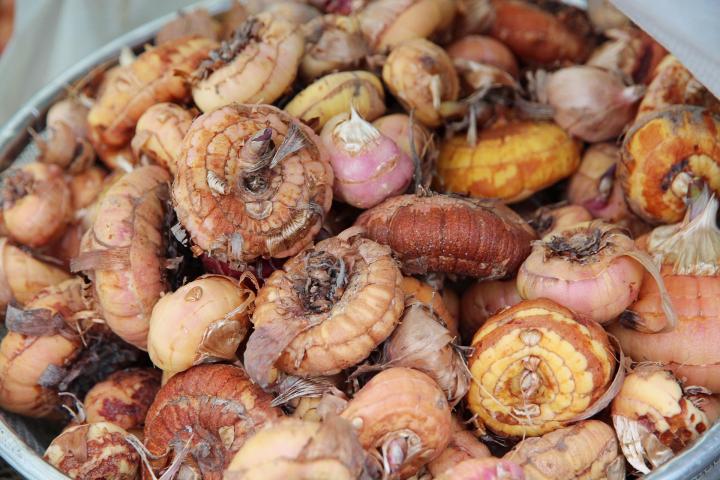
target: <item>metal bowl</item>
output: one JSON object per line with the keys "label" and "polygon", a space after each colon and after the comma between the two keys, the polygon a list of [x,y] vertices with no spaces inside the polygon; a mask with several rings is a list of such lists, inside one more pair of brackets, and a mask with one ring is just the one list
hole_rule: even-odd
{"label": "metal bowl", "polygon": [[[128,47],[140,51],[144,44],[152,40],[156,32],[168,21],[175,18],[177,14],[170,14],[148,23],[114,40],[67,71],[33,96],[0,130],[0,171],[14,163],[30,159],[34,156],[32,141],[27,131],[29,126],[40,132],[44,127],[45,114],[52,104],[65,96],[65,87],[83,76],[99,64],[117,59],[122,47]],[[67,477],[41,459],[44,450],[57,432],[51,430],[41,421],[26,418],[0,410],[0,456],[23,476],[33,480],[67,480]],[[717,423],[691,446],[645,478],[649,480],[720,480],[720,423]],[[228,10],[232,0],[205,0],[195,4],[208,9],[212,15]],[[5,329],[0,326],[0,338],[5,335]]]}

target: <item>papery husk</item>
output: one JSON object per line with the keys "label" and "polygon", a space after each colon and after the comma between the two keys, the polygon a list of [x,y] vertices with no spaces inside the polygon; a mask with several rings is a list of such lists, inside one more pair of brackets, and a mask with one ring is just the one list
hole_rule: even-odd
{"label": "papery husk", "polygon": [[471,431],[467,430],[459,418],[456,415],[453,419],[453,432],[449,443],[445,450],[436,458],[426,466],[430,474],[436,477],[455,465],[466,460],[493,457],[489,449],[482,443],[477,438]]}
{"label": "papery husk", "polygon": [[657,227],[649,234],[647,249],[660,264],[670,264],[674,275],[717,276],[720,272],[720,231],[717,225],[718,199],[705,187],[702,192],[692,203],[688,209],[682,222],[678,224]]}
{"label": "papery husk", "polygon": [[397,366],[416,369],[427,374],[436,381],[446,394],[449,402],[453,406],[463,398],[469,389],[470,375],[463,356],[458,350],[453,337],[428,306],[416,302],[407,307],[399,325],[383,346],[383,367]]}
{"label": "papery husk", "polygon": [[250,439],[245,444],[235,455],[224,475],[225,480],[241,479],[246,480],[284,480],[289,478],[301,480],[324,478],[342,480],[358,480],[364,472],[365,454],[350,423],[341,417],[334,416],[321,423],[309,422],[293,419],[284,419],[260,432]]}

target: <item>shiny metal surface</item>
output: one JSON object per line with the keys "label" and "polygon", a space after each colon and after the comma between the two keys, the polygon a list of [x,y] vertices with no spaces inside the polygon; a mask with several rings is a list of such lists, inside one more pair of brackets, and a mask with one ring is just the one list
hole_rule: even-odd
{"label": "shiny metal surface", "polygon": [[[97,65],[117,58],[121,49],[126,46],[138,49],[153,38],[156,31],[177,14],[173,14],[158,19],[128,33],[108,44],[52,82],[40,91],[0,129],[0,170],[9,166],[31,141],[26,129],[31,126],[41,131],[45,113],[51,104],[65,95],[65,87],[84,75]],[[24,477],[34,480],[68,480],[66,476],[62,474],[41,459],[43,446],[34,435],[33,428],[38,422],[0,411],[0,455]],[[694,444],[671,461],[646,477],[649,480],[720,480],[720,424],[716,424]],[[232,0],[205,0],[196,4],[207,8],[213,15],[227,10]],[[2,329],[0,336],[5,335]]]}

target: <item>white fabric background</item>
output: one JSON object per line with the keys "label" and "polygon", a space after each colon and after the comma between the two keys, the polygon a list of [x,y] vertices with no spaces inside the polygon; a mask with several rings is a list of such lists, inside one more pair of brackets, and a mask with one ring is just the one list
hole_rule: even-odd
{"label": "white fabric background", "polygon": [[720,0],[609,0],[617,7],[679,59],[716,97],[720,98]]}
{"label": "white fabric background", "polygon": [[98,48],[122,34],[155,18],[195,3],[198,0],[16,0],[15,30],[7,48],[0,57],[0,126],[24,103],[37,91],[54,78]]}
{"label": "white fabric background", "polygon": [[[16,27],[12,38],[0,60],[0,126],[39,89],[66,69],[112,39],[156,17],[193,4],[197,0],[16,0]],[[619,8],[679,58],[716,96],[720,97],[720,0],[610,0]],[[565,0],[576,5],[583,5],[585,0]]]}

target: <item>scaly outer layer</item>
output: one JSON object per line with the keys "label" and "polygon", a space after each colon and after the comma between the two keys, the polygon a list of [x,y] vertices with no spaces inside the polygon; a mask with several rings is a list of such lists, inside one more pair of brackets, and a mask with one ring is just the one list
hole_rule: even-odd
{"label": "scaly outer layer", "polygon": [[490,318],[478,331],[473,339],[474,352],[468,363],[474,379],[467,397],[470,410],[479,415],[483,422],[496,433],[508,436],[538,436],[557,429],[585,412],[609,388],[615,368],[615,360],[606,332],[596,323],[576,318],[571,311],[547,299],[524,301]]}
{"label": "scaly outer layer", "polygon": [[[232,103],[273,103],[294,81],[304,49],[304,40],[296,25],[282,18],[265,13],[247,20],[256,23],[257,27],[253,28],[253,33],[244,38],[240,38],[239,43],[246,42],[242,48],[230,62],[212,72],[193,86],[192,93],[194,102],[204,113]],[[227,42],[235,42],[234,38]]]}
{"label": "scaly outer layer", "polygon": [[[320,229],[323,216],[331,209],[333,173],[321,142],[310,129],[277,108],[269,105],[245,105],[233,104],[202,115],[195,120],[184,140],[182,153],[173,187],[173,199],[178,218],[198,248],[224,261],[250,261],[260,257],[282,258],[294,255],[308,245]],[[267,189],[257,194],[246,188],[239,151],[253,136],[270,127],[276,148],[286,137],[293,123],[297,126],[304,137],[302,148],[289,155],[268,172]]]}
{"label": "scaly outer layer", "polygon": [[211,39],[192,37],[185,37],[150,49],[143,53],[130,66],[122,67],[120,71],[104,89],[88,114],[88,120],[91,131],[91,140],[100,154],[109,147],[119,148],[125,145],[131,140],[137,120],[152,105],[163,102],[188,100],[190,93],[190,86],[187,78],[217,44]]}
{"label": "scaly outer layer", "polygon": [[687,181],[681,181],[684,174],[702,180],[712,190],[720,193],[720,117],[701,107],[683,106],[674,106],[654,114],[647,115],[634,125],[626,135],[622,148],[619,175],[629,205],[633,211],[646,221],[653,223],[675,223],[681,221],[686,209],[685,196],[687,192]]}
{"label": "scaly outer layer", "polygon": [[534,232],[518,215],[503,205],[494,202],[439,195],[427,196],[403,195],[389,199],[359,216],[355,224],[366,228],[368,237],[391,248],[399,258],[404,274],[424,274],[428,272],[442,272],[491,279],[498,279],[514,273],[530,251],[530,243],[535,237]]}
{"label": "scaly outer layer", "polygon": [[442,190],[484,198],[497,198],[509,203],[521,201],[538,191],[572,174],[580,163],[580,145],[555,123],[535,121],[516,121],[481,131],[476,146],[468,145],[465,135],[459,135],[443,141],[437,166],[438,174],[437,181]]}
{"label": "scaly outer layer", "polygon": [[207,480],[221,480],[224,470],[245,441],[269,422],[277,421],[283,415],[280,410],[269,405],[273,398],[253,383],[241,368],[229,365],[214,364],[196,366],[169,379],[160,390],[148,412],[145,425],[145,445],[152,454],[160,455],[170,449],[175,453],[152,462],[153,467],[157,472],[168,466],[177,452],[189,441],[189,451],[181,467]]}
{"label": "scaly outer layer", "polygon": [[[100,199],[95,220],[91,228],[84,237],[79,260],[94,256],[101,258],[98,264],[80,262],[80,269],[91,272],[95,293],[103,316],[108,326],[125,341],[143,349],[147,349],[147,335],[152,308],[167,287],[164,276],[164,242],[162,234],[165,206],[163,197],[169,177],[167,170],[157,166],[147,166],[136,169],[117,180]],[[109,263],[102,260],[103,256],[112,258]]]}
{"label": "scaly outer layer", "polygon": [[595,420],[588,420],[569,427],[560,429],[539,437],[525,439],[502,458],[515,462],[523,468],[527,480],[554,480],[558,479],[577,480],[621,480],[625,478],[624,458],[619,452],[617,439],[612,428],[605,423]]}
{"label": "scaly outer layer", "polygon": [[[281,270],[275,270],[258,294],[255,311],[252,318],[255,328],[244,357],[248,370],[256,378],[250,359],[256,352],[254,342],[264,336],[276,337],[283,331],[297,331],[302,324],[310,327],[300,331],[283,350],[275,365],[281,370],[294,375],[311,376],[335,374],[362,361],[393,331],[404,309],[404,293],[401,287],[402,276],[387,248],[367,239],[354,239],[349,242],[333,237],[317,244],[310,252],[327,252],[343,260],[346,266],[347,283],[341,296],[327,313],[315,313],[305,309],[295,286],[296,278],[309,278],[305,268],[305,254],[301,254],[287,261]],[[258,342],[257,349],[266,349]]]}

